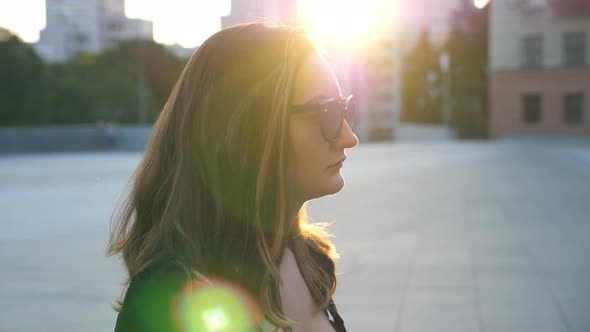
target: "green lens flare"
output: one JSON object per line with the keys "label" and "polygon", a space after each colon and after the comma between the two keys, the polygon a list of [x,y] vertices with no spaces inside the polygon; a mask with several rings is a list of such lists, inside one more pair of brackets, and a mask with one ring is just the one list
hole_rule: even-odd
{"label": "green lens flare", "polygon": [[213,330],[217,331],[222,330],[229,325],[229,320],[227,316],[223,307],[217,307],[215,308],[206,309],[203,313],[203,319],[205,323],[209,330]]}
{"label": "green lens flare", "polygon": [[236,287],[226,284],[216,284],[199,288],[189,293],[184,294],[179,304],[180,319],[185,331],[198,331],[221,332],[230,331],[234,332],[245,331],[249,331],[256,323],[256,309],[253,302],[247,293]]}

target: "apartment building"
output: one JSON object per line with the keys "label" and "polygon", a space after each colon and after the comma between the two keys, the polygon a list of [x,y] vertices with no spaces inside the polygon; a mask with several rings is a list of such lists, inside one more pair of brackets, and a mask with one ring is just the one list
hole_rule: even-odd
{"label": "apartment building", "polygon": [[40,32],[40,40],[34,46],[38,53],[48,62],[63,62],[80,52],[97,52],[105,48],[110,47],[123,40],[136,39],[153,40],[153,29],[152,22],[139,19],[130,19],[125,16],[124,0],[46,0],[46,27]]}
{"label": "apartment building", "polygon": [[590,135],[590,0],[493,0],[491,4],[490,25],[490,88],[489,103],[491,136],[495,138],[520,135],[567,136]]}
{"label": "apartment building", "polygon": [[297,16],[297,10],[298,0],[231,0],[231,11],[228,15],[221,18],[221,26],[222,28],[241,23],[256,21],[268,21],[292,24],[296,22]]}

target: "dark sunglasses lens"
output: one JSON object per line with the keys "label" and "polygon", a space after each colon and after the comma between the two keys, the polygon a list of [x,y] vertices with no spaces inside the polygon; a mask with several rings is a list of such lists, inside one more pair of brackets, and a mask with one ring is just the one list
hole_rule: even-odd
{"label": "dark sunglasses lens", "polygon": [[344,117],[348,124],[351,129],[354,129],[355,119],[355,113],[354,102],[351,100],[348,104],[344,113]]}
{"label": "dark sunglasses lens", "polygon": [[322,121],[322,128],[324,135],[328,140],[332,140],[336,138],[338,134],[342,121],[342,113],[343,109],[341,104],[337,102],[331,102],[323,106],[324,108],[323,116]]}
{"label": "dark sunglasses lens", "polygon": [[322,128],[325,137],[329,140],[334,140],[339,134],[344,118],[352,129],[354,125],[354,113],[353,104],[350,100],[342,102],[338,101],[331,102],[325,105],[324,104],[324,109],[322,123]]}

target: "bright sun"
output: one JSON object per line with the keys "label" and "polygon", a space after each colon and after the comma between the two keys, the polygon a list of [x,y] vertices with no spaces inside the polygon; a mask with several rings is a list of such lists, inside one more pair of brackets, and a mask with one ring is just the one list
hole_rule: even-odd
{"label": "bright sun", "polygon": [[339,44],[356,44],[365,42],[379,32],[387,21],[391,22],[391,17],[383,17],[384,12],[393,13],[392,8],[382,8],[384,3],[391,3],[394,1],[366,0],[308,0],[300,2],[299,12],[299,16],[303,23],[317,33],[319,38],[327,39],[331,42],[335,42]]}
{"label": "bright sun", "polygon": [[474,5],[479,9],[483,9],[489,2],[489,0],[473,0]]}

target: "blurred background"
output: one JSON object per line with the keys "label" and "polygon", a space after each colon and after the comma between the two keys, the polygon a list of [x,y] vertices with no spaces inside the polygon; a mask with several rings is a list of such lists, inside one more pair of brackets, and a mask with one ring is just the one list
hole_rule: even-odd
{"label": "blurred background", "polygon": [[336,302],[350,331],[505,331],[590,332],[590,20],[590,0],[231,0],[217,1],[187,0],[0,0],[0,277],[0,331],[108,331],[114,328],[116,314],[110,307],[120,295],[126,276],[119,259],[104,256],[111,214],[128,179],[141,158],[153,124],[188,58],[210,34],[236,23],[265,20],[305,26],[312,30],[336,73],[344,95],[352,93],[356,97],[358,147],[351,151],[342,171],[347,183],[341,194],[309,202],[310,214],[317,221],[336,221],[331,228],[341,257]]}

